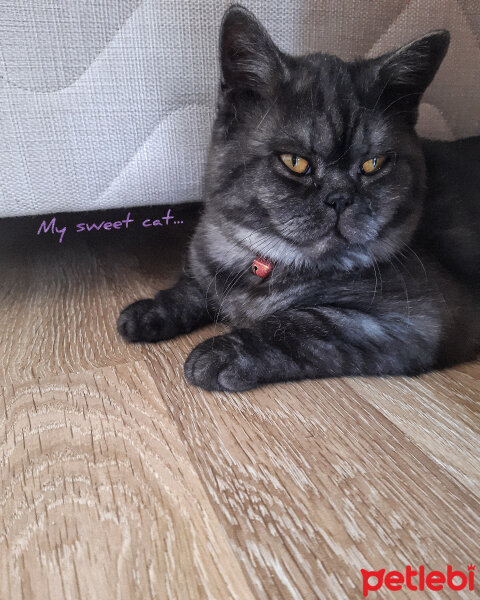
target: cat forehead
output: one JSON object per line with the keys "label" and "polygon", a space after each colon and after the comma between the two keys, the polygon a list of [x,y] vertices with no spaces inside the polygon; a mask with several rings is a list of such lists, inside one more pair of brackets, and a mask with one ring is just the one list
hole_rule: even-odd
{"label": "cat forehead", "polygon": [[316,55],[305,60],[299,59],[289,70],[289,77],[283,81],[276,102],[275,114],[277,122],[271,130],[275,139],[284,138],[286,144],[291,143],[320,154],[329,155],[345,149],[348,144],[379,146],[387,144],[391,134],[390,124],[380,111],[368,109],[364,104],[361,92],[355,82],[347,64],[337,58],[326,55]]}
{"label": "cat forehead", "polygon": [[298,116],[303,120],[307,119],[324,121],[321,125],[325,126],[325,121],[329,122],[331,127],[335,129],[337,135],[342,135],[343,129],[350,126],[350,122],[358,112],[362,105],[346,63],[335,57],[327,55],[312,55],[298,58],[291,62],[286,76],[279,83],[279,88],[276,93],[279,108],[293,120]]}
{"label": "cat forehead", "polygon": [[334,99],[354,94],[354,84],[350,65],[336,56],[325,54],[312,54],[293,58],[288,63],[288,67],[286,71],[286,84],[290,89],[292,93],[307,100],[312,98],[320,103],[323,99]]}

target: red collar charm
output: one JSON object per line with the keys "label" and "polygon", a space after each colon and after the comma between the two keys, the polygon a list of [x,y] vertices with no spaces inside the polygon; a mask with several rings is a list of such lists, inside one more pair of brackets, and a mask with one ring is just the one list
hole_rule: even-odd
{"label": "red collar charm", "polygon": [[274,265],[272,261],[268,259],[263,257],[257,256],[255,260],[253,261],[252,266],[252,272],[257,276],[263,279],[267,278],[271,274]]}

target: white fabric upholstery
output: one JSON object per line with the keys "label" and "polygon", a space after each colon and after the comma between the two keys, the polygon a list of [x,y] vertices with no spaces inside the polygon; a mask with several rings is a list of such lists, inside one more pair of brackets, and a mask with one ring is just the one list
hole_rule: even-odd
{"label": "white fabric upholstery", "polygon": [[[200,199],[203,164],[214,110],[217,82],[217,38],[222,14],[229,2],[220,0],[0,0],[0,216],[8,216],[192,201]],[[433,28],[448,27],[453,34],[452,48],[422,107],[420,132],[448,138],[477,133],[480,120],[480,79],[477,72],[480,64],[478,0],[386,0],[382,1],[292,0],[245,0],[244,4],[258,15],[281,48],[296,53],[320,50],[339,54],[343,58],[381,53]]]}

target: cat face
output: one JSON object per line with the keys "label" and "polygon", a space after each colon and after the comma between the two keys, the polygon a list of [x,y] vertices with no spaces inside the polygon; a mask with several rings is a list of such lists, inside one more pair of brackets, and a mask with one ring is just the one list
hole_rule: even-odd
{"label": "cat face", "polygon": [[222,81],[207,170],[207,196],[218,217],[234,238],[252,251],[286,263],[312,263],[349,269],[392,254],[411,237],[419,218],[424,184],[424,161],[414,129],[419,99],[433,77],[447,49],[449,37],[447,32],[434,32],[397,51],[372,60],[347,63],[336,57],[322,54],[294,57],[282,53],[252,15],[239,6],[227,11],[222,27],[221,46]]}

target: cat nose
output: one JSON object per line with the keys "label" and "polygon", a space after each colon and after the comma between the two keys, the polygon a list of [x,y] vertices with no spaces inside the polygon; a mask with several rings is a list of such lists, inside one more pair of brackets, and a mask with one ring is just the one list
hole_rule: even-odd
{"label": "cat nose", "polygon": [[327,205],[332,207],[336,212],[339,216],[345,209],[345,208],[353,203],[353,198],[351,194],[345,191],[336,191],[329,194],[324,201]]}

